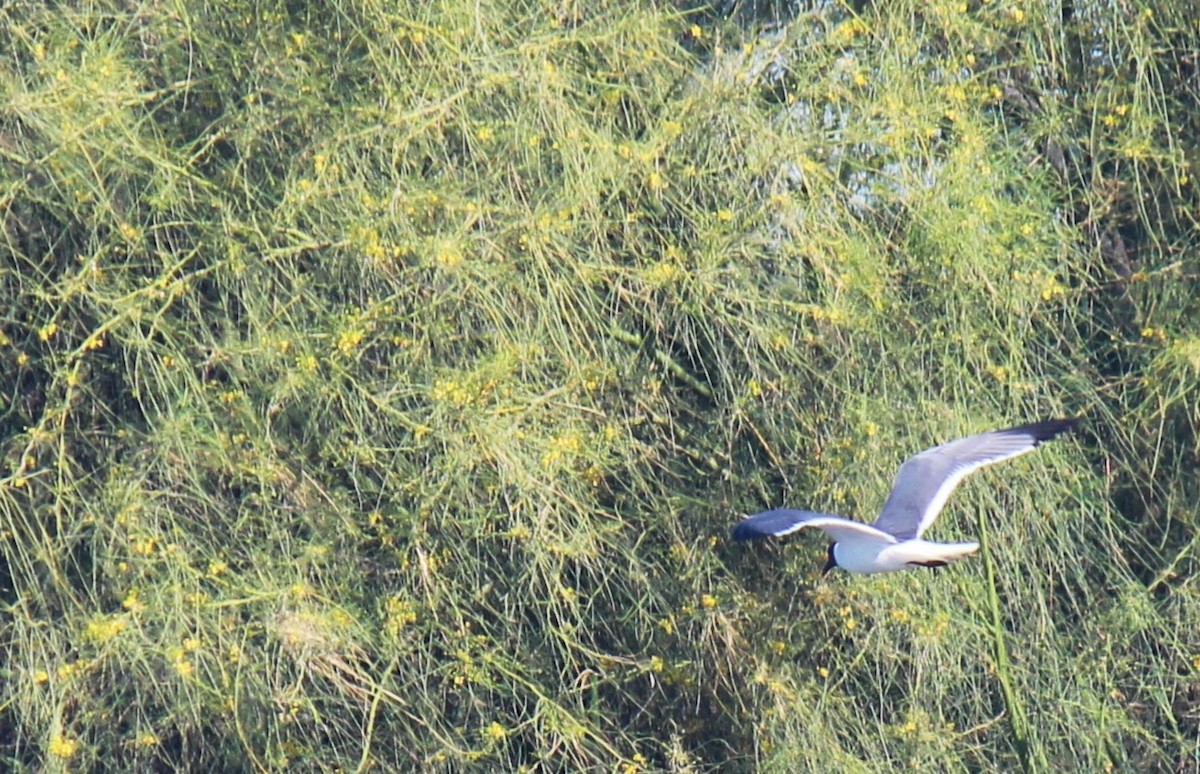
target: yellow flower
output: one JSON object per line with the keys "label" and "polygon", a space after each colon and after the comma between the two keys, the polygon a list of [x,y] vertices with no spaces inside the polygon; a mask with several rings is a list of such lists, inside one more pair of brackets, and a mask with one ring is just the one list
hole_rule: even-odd
{"label": "yellow flower", "polygon": [[1044,301],[1049,301],[1065,294],[1067,289],[1053,277],[1048,277],[1044,284],[1041,292],[1041,296]]}
{"label": "yellow flower", "polygon": [[139,591],[136,589],[131,589],[124,598],[122,605],[125,609],[135,613],[139,613],[145,611],[145,605],[139,599]]}
{"label": "yellow flower", "polygon": [[77,740],[63,737],[61,734],[56,734],[51,740],[48,747],[49,754],[53,757],[65,760],[72,758],[78,751],[79,744]]}
{"label": "yellow flower", "polygon": [[436,380],[430,394],[433,400],[439,402],[447,402],[456,406],[465,406],[472,402],[473,398],[472,392],[464,385],[454,380]]}
{"label": "yellow flower", "polygon": [[451,241],[443,244],[436,250],[434,258],[435,263],[444,270],[454,270],[463,264],[464,260],[464,256],[460,247]]}
{"label": "yellow flower", "polygon": [[716,607],[718,602],[717,598],[710,594],[703,594],[701,597],[701,606],[708,609]]}
{"label": "yellow flower", "polygon": [[340,334],[338,339],[337,346],[338,351],[344,354],[348,354],[354,350],[362,341],[365,336],[365,331],[356,328],[355,330],[345,331]]}
{"label": "yellow flower", "polygon": [[679,266],[674,263],[667,261],[661,261],[656,263],[645,271],[644,277],[648,285],[656,287],[662,287],[669,284],[679,276],[681,272]]}
{"label": "yellow flower", "polygon": [[633,756],[632,760],[626,763],[622,770],[623,774],[639,774],[648,763],[648,759],[641,753],[638,753]]}
{"label": "yellow flower", "polygon": [[553,438],[550,442],[550,449],[542,456],[541,463],[544,467],[550,467],[564,460],[569,460],[579,454],[583,449],[583,442],[578,433],[568,432]]}
{"label": "yellow flower", "polygon": [[861,20],[856,18],[841,23],[834,28],[831,33],[831,37],[835,43],[842,44],[851,41],[855,38],[869,32],[869,27]]}
{"label": "yellow flower", "polygon": [[87,670],[87,663],[81,660],[76,661],[60,665],[56,671],[57,677],[61,680],[69,680],[82,673]]}
{"label": "yellow flower", "polygon": [[187,678],[193,674],[195,669],[194,664],[186,658],[180,655],[173,661],[173,668],[180,677]]}
{"label": "yellow flower", "polygon": [[1156,328],[1152,326],[1146,326],[1141,331],[1141,337],[1148,339],[1157,339],[1164,342],[1166,338],[1166,331],[1162,328]]}
{"label": "yellow flower", "polygon": [[495,742],[503,741],[507,735],[507,731],[504,726],[497,722],[493,721],[487,728],[485,732],[487,738]]}
{"label": "yellow flower", "polygon": [[127,622],[124,617],[105,615],[95,615],[89,621],[84,632],[84,638],[92,642],[99,644],[105,643],[119,635],[127,627]]}

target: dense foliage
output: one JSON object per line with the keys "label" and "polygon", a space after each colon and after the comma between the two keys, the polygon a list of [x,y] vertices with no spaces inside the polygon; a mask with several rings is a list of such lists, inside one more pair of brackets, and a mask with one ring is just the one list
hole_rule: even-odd
{"label": "dense foliage", "polygon": [[[1176,769],[1200,762],[1200,606],[1196,552],[1200,407],[1199,204],[1192,166],[1200,138],[1200,13],[1181,3],[886,2],[707,6],[610,0],[15,2],[0,7],[0,704],[0,765],[7,770],[675,771]],[[1084,415],[1080,433],[967,482],[931,535],[985,541],[983,554],[944,571],[822,579],[820,535],[777,546],[728,545],[727,530],[739,514],[785,503],[872,519],[899,461],[936,440],[1054,415]]]}

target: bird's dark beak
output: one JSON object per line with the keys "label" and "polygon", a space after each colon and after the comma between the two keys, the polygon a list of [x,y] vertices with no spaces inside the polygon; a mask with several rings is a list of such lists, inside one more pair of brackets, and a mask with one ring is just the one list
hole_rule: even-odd
{"label": "bird's dark beak", "polygon": [[827,561],[822,571],[822,576],[827,575],[829,571],[838,566],[834,552],[835,543],[831,543],[829,546],[828,551]]}

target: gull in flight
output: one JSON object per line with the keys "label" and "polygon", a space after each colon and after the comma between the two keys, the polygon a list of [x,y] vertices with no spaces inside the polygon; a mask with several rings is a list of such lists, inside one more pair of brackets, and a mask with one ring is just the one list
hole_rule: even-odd
{"label": "gull in flight", "polygon": [[1052,419],[974,435],[930,448],[906,460],[900,467],[887,500],[872,526],[830,514],[790,509],[771,510],[749,516],[733,527],[731,537],[736,541],[786,535],[806,527],[819,528],[832,538],[823,575],[836,566],[855,573],[877,573],[898,571],[918,566],[940,567],[973,553],[979,548],[979,543],[939,543],[922,540],[921,536],[936,519],[951,494],[963,478],[977,469],[1030,452],[1041,443],[1055,438],[1075,426],[1079,419]]}

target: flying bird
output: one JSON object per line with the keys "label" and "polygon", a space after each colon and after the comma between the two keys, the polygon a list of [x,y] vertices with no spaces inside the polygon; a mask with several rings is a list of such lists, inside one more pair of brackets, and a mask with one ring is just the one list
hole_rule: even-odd
{"label": "flying bird", "polygon": [[938,543],[920,539],[942,510],[952,492],[965,476],[980,468],[1030,452],[1040,444],[1074,428],[1079,418],[1046,420],[965,437],[925,450],[905,461],[899,469],[889,495],[872,526],[831,514],[791,509],[770,510],[747,517],[731,529],[731,538],[739,541],[786,535],[806,527],[819,528],[832,538],[823,574],[837,566],[854,573],[894,572],[919,566],[940,567],[976,552],[979,543]]}

